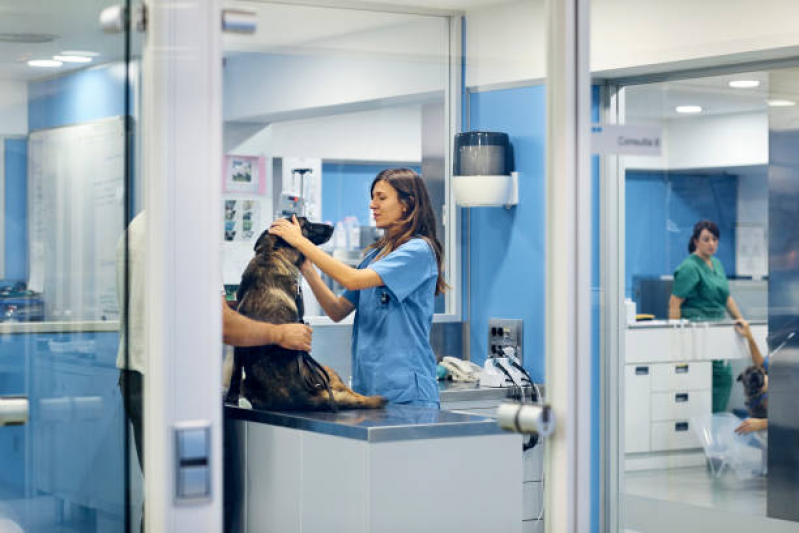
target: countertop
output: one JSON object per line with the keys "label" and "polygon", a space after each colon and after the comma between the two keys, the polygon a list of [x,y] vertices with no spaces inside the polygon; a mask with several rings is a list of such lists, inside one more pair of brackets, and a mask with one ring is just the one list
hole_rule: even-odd
{"label": "countertop", "polygon": [[[519,399],[518,391],[516,389],[507,387],[503,388],[481,388],[477,382],[468,383],[449,381],[446,380],[438,382],[441,403],[459,402],[466,401],[483,401],[498,400],[496,401]],[[529,399],[533,392],[532,387],[525,387],[525,396]],[[538,387],[542,394],[544,394],[544,386],[539,384]]]}
{"label": "countertop", "polygon": [[412,406],[390,405],[382,409],[342,410],[337,413],[325,412],[281,411],[261,411],[225,405],[225,416],[234,419],[256,422],[369,442],[385,442],[503,434],[496,421],[486,417],[456,413],[432,408]]}
{"label": "countertop", "polygon": [[29,322],[4,322],[0,323],[0,335],[11,334],[50,333],[104,332],[119,331],[119,321],[31,321]]}
{"label": "countertop", "polygon": [[[648,320],[634,323],[627,326],[630,329],[665,328],[701,328],[710,327],[714,328],[719,327],[731,327],[736,323],[732,320],[706,321],[695,321],[681,320],[677,321],[671,320]],[[756,326],[767,325],[767,321],[763,320],[749,320],[750,326]]]}

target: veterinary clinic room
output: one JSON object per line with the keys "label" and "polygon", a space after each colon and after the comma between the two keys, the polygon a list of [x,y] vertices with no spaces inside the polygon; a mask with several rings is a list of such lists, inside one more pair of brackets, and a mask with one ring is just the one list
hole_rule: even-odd
{"label": "veterinary clinic room", "polygon": [[632,533],[725,532],[799,532],[799,20],[796,0],[124,0],[0,0],[0,533]]}

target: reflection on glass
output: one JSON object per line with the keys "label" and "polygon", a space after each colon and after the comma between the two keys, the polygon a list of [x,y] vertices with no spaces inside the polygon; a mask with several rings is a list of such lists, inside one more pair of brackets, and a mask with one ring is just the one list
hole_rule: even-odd
{"label": "reflection on glass", "polygon": [[[332,224],[336,230],[325,248],[334,257],[352,266],[358,266],[367,247],[380,237],[369,207],[371,182],[381,170],[404,166],[422,174],[427,185],[438,222],[438,237],[446,249],[448,238],[443,223],[445,199],[445,151],[448,143],[449,31],[448,18],[271,4],[251,4],[258,15],[258,32],[253,36],[226,35],[224,78],[224,143],[226,164],[223,179],[224,224],[222,254],[224,284],[237,285],[250,257],[255,239],[277,217],[300,213],[312,220]],[[305,288],[306,316],[324,315],[309,289]],[[302,16],[304,32],[291,31],[288,21]],[[325,282],[337,293],[343,288],[326,275]],[[445,299],[440,298],[435,311],[445,312]]]}
{"label": "reflection on glass", "polygon": [[0,55],[13,59],[0,65],[0,116],[0,165],[5,193],[3,214],[0,292],[0,404],[7,395],[25,396],[29,402],[29,420],[24,426],[0,427],[0,531],[126,531],[125,424],[116,363],[119,346],[120,303],[116,293],[116,248],[125,223],[125,201],[129,193],[126,162],[132,162],[128,144],[126,99],[134,90],[125,56],[125,35],[87,38],[88,28],[96,29],[103,2],[70,4],[70,17],[64,17],[62,2],[48,1],[33,4],[15,3],[3,9]]}
{"label": "reflection on glass", "polygon": [[773,484],[781,465],[772,462],[784,440],[775,440],[769,415],[774,404],[775,367],[768,362],[793,333],[775,320],[773,259],[784,254],[775,243],[769,178],[772,173],[769,128],[775,121],[767,103],[774,95],[773,73],[754,72],[625,87],[626,123],[660,127],[664,149],[659,157],[625,156],[625,261],[627,306],[631,308],[625,333],[624,392],[623,478],[630,517],[638,504],[654,501],[680,503],[712,508],[720,512],[776,517],[774,503],[784,491]]}

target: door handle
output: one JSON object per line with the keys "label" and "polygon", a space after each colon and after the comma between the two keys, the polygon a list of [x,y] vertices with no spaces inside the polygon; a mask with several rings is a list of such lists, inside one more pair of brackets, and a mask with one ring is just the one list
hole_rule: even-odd
{"label": "door handle", "polygon": [[10,396],[0,396],[0,426],[13,425],[22,425],[28,422],[29,415],[29,402],[27,397],[19,396],[12,397]]}

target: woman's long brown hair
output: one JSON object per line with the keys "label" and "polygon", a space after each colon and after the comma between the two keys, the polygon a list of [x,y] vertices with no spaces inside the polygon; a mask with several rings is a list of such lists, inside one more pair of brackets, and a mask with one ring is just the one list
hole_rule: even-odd
{"label": "woman's long brown hair", "polygon": [[416,237],[423,238],[431,246],[435,253],[438,270],[438,275],[435,294],[438,295],[448,288],[443,275],[443,248],[436,235],[436,220],[425,184],[421,177],[411,169],[404,168],[382,170],[373,180],[370,191],[370,198],[377,183],[383,180],[397,191],[399,201],[406,207],[406,213],[391,228],[387,228],[382,238],[367,248],[369,250],[377,248],[381,250],[378,259],[392,252],[411,239]]}

